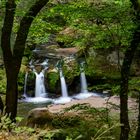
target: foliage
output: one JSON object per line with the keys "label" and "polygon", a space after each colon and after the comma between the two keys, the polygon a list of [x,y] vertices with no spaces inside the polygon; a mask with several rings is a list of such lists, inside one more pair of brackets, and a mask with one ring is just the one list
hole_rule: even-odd
{"label": "foliage", "polygon": [[6,76],[4,70],[5,69],[0,69],[0,93],[6,93]]}
{"label": "foliage", "polygon": [[68,118],[67,116],[65,117],[66,116],[62,117],[64,116],[60,117],[59,116],[54,118],[52,121],[52,123],[53,127],[58,128],[60,129],[61,128],[65,129],[64,128],[72,127],[76,126],[74,127],[78,126],[81,121],[79,117],[80,116],[72,116],[70,114]]}
{"label": "foliage", "polygon": [[[48,42],[51,34],[57,35],[56,40],[58,42],[64,42],[64,47],[68,47],[75,46],[82,50],[86,53],[87,50],[92,47],[96,49],[101,48],[111,48],[115,47],[123,50],[130,44],[132,32],[135,27],[133,20],[132,10],[131,10],[129,1],[127,0],[124,1],[120,0],[104,0],[91,2],[90,0],[86,1],[87,0],[78,0],[74,1],[71,1],[64,4],[55,4],[51,2],[42,11],[34,21],[33,25],[30,29],[30,32],[28,38],[28,42],[39,44],[40,43],[44,43]],[[94,133],[93,139],[101,138],[102,134],[106,133],[105,129],[110,130],[115,127],[110,128],[105,126],[102,130],[101,124],[104,125],[104,121],[98,124],[93,124],[93,122],[87,122],[89,123],[82,122],[79,128],[74,128],[74,134],[71,134],[67,139],[75,138],[79,139],[84,136],[82,134],[86,135],[86,129],[89,134]],[[26,2],[22,1],[17,1],[17,4],[19,4],[18,10],[16,12],[16,16],[15,20],[16,22],[13,30],[15,34],[18,28],[17,23],[20,21],[21,17],[17,17],[23,15],[26,9],[21,6],[24,2],[25,6],[29,0]],[[88,57],[87,61],[89,66],[86,70],[86,74],[91,76],[92,75],[102,75],[103,73],[102,69],[96,69],[94,64],[91,64],[91,62],[95,62],[96,60],[92,61]],[[139,91],[139,79],[135,79],[130,81],[130,90],[134,90]],[[0,92],[5,92],[5,78],[2,73],[0,78],[2,82],[1,83]],[[4,130],[14,127],[13,125],[9,126],[9,121],[6,117],[2,125]],[[50,80],[52,87],[54,88],[57,80],[59,80],[57,76],[51,75]],[[109,88],[111,86],[114,93],[119,91],[119,86],[113,86],[109,84],[105,84],[103,88]],[[106,79],[110,76],[114,76],[115,78],[121,76],[117,73],[110,73],[113,69],[110,69],[109,74],[105,74],[103,77]],[[91,110],[86,106],[80,106],[76,105],[78,106],[72,108],[87,109],[91,114],[99,111],[92,109]],[[66,70],[65,72],[69,80],[74,74],[78,74],[77,69],[74,69],[75,73],[70,72]],[[23,84],[24,78],[23,72],[19,74],[19,83]],[[62,32],[65,28],[69,28],[72,30],[72,34],[66,34],[66,32]],[[23,132],[27,130],[27,128],[17,128],[15,133]],[[43,138],[51,139],[52,135],[48,134]],[[30,56],[30,51],[27,50],[26,54]],[[98,118],[94,119],[99,122],[102,120]],[[0,16],[0,24],[2,21],[2,16]],[[95,128],[101,127],[99,131]],[[19,11],[24,12],[19,14]],[[0,1],[0,4],[2,7],[1,2],[4,1]],[[30,76],[33,78],[34,75]],[[24,8],[22,10],[20,8]],[[30,2],[29,7],[31,3]]]}
{"label": "foliage", "polygon": [[[115,128],[120,126],[120,124],[116,124],[111,127],[108,127],[108,125],[105,125],[98,130],[98,131],[92,139],[92,140],[96,140],[107,139],[114,139],[114,137],[112,136],[105,136],[105,134],[106,134],[111,130]],[[105,131],[104,129],[105,127]]]}
{"label": "foliage", "polygon": [[90,108],[89,104],[84,103],[86,104],[82,103],[84,104],[77,104],[73,105],[70,107],[64,109],[65,112],[72,110],[77,110],[75,111],[82,110],[86,110]]}
{"label": "foliage", "polygon": [[[120,77],[120,72],[118,68],[118,65],[116,64],[112,65],[109,61],[109,59],[108,61],[106,56],[105,55],[107,54],[101,54],[100,56],[100,53],[97,57],[96,55],[94,56],[90,56],[86,59],[87,65],[86,69],[85,70],[86,74],[90,76],[97,77],[101,77],[105,79],[119,79]],[[92,62],[94,63],[91,63]]]}
{"label": "foliage", "polygon": [[18,117],[16,117],[16,123],[11,121],[11,120],[7,114],[6,115],[2,115],[0,119],[1,120],[0,123],[0,129],[6,131],[12,131],[14,133],[18,134],[28,132],[28,134],[32,134],[30,133],[34,132],[34,129],[23,126],[19,126],[19,124],[22,120],[24,118]]}
{"label": "foliage", "polygon": [[140,88],[139,86],[140,82],[140,78],[138,77],[132,77],[129,81],[129,94],[128,92],[129,96],[136,98],[140,97],[139,96]]}
{"label": "foliage", "polygon": [[[70,107],[66,108],[65,113],[73,111],[79,112],[80,114],[78,115],[85,117],[84,121],[83,118],[79,117],[75,118],[75,121],[71,121],[71,116],[67,116],[67,120],[63,119],[65,118],[57,117],[60,118],[56,121],[59,123],[54,123],[53,127],[49,128],[45,127],[40,129],[41,128],[34,127],[36,128],[32,128],[25,126],[20,125],[22,120],[21,116],[16,118],[17,122],[18,123],[11,123],[11,120],[6,116],[2,116],[0,126],[1,126],[0,139],[2,136],[2,138],[6,137],[15,140],[24,140],[25,138],[30,140],[34,139],[47,140],[90,140],[111,139],[119,139],[119,134],[120,130],[119,128],[120,124],[118,122],[117,118],[112,118],[106,114],[109,111],[103,108],[98,109],[90,107],[88,104],[77,104]],[[78,123],[75,122],[77,119]],[[106,118],[109,117],[108,119]]]}
{"label": "foliage", "polygon": [[98,109],[91,107],[87,104],[77,104],[65,109],[66,112],[69,111],[75,110],[77,112],[82,111],[81,115],[83,113],[86,119],[86,120],[80,122],[78,126],[73,128],[68,128],[67,131],[69,132],[73,131],[73,133],[70,133],[69,135],[72,139],[76,140],[83,139],[91,140],[89,139],[100,139],[104,138],[108,139],[112,138],[116,139],[118,138],[119,128],[120,124],[115,124],[115,120],[111,119],[107,114],[108,110],[101,108],[102,109]]}
{"label": "foliage", "polygon": [[[115,47],[119,45],[124,46],[128,46],[131,40],[131,32],[135,27],[132,20],[133,15],[131,10],[129,0],[121,1],[122,0],[114,1],[104,1],[100,0],[100,2],[94,1],[94,2],[82,0],[78,0],[74,1],[70,1],[63,4],[59,4],[51,2],[46,6],[34,21],[29,33],[28,40],[29,42],[40,43],[44,43],[48,42],[49,36],[52,34],[56,35],[56,42],[63,42],[65,47],[69,47],[74,46],[81,48],[79,49],[84,49],[88,47],[101,48]],[[67,33],[67,29],[71,29]]]}
{"label": "foliage", "polygon": [[79,73],[78,65],[75,60],[73,61],[71,61],[67,60],[70,62],[64,63],[64,64],[63,68],[64,74],[66,76],[66,80],[69,84],[70,83],[74,80],[72,79],[80,74]]}
{"label": "foliage", "polygon": [[55,72],[51,72],[47,74],[47,79],[49,86],[49,87],[51,91],[55,91],[56,85],[59,79],[59,74]]}
{"label": "foliage", "polygon": [[18,77],[18,90],[21,91],[22,90],[23,91],[24,84],[25,76],[25,72],[20,71]]}

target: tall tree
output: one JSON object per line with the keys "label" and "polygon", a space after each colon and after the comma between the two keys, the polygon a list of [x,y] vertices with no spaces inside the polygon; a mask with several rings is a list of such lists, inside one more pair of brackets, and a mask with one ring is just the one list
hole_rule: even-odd
{"label": "tall tree", "polygon": [[9,114],[11,119],[13,120],[16,116],[17,112],[17,102],[18,90],[17,81],[18,75],[20,68],[23,55],[25,47],[25,44],[29,30],[30,27],[33,21],[36,16],[40,11],[48,2],[50,0],[37,0],[30,8],[23,17],[20,22],[20,24],[19,28],[17,32],[15,43],[13,49],[11,49],[11,35],[14,21],[16,6],[15,0],[8,0],[6,3],[6,8],[4,21],[2,29],[1,42],[1,46],[3,53],[4,63],[6,71],[7,82],[6,93],[6,113],[8,113]]}
{"label": "tall tree", "polygon": [[130,127],[129,125],[128,112],[128,83],[130,71],[130,69],[134,55],[136,50],[139,45],[140,41],[140,19],[139,15],[140,13],[139,9],[140,9],[139,5],[138,0],[130,0],[135,11],[135,17],[136,27],[132,35],[132,40],[130,45],[126,50],[124,59],[123,64],[121,68],[121,82],[120,99],[120,123],[122,124],[121,129],[120,140],[128,140]]}

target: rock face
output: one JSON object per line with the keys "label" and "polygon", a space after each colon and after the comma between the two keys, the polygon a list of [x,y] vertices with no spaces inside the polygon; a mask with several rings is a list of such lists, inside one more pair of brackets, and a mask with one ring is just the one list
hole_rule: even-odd
{"label": "rock face", "polygon": [[78,49],[74,47],[70,48],[59,48],[55,46],[51,46],[47,47],[44,46],[44,48],[39,48],[33,51],[34,57],[38,59],[44,57],[42,58],[55,59],[60,59],[61,57],[66,58],[64,57],[68,57],[72,55],[76,55],[74,56],[78,55],[78,51],[79,51]]}
{"label": "rock face", "polygon": [[[59,73],[57,65],[60,60],[64,59],[65,70],[62,72],[67,73],[71,72],[72,73],[71,75],[69,74],[66,79],[67,85],[71,84],[74,77],[72,72],[75,71],[75,73],[76,73],[75,69],[77,64],[75,57],[78,55],[79,51],[77,48],[61,48],[55,43],[51,44],[41,45],[37,47],[36,48],[33,52],[33,59],[29,65],[30,68],[34,67],[34,68],[38,73],[43,70],[45,66],[42,65],[44,62],[48,60],[47,64],[46,66],[48,67],[45,71],[44,73],[45,81],[46,92],[58,95],[61,95],[61,87],[59,77]],[[34,88],[33,90],[32,88],[30,92],[28,87],[27,90],[32,94],[29,95],[33,96]],[[35,87],[35,84],[31,85],[33,86],[30,85],[30,87]],[[35,79],[31,80],[33,81],[34,80],[35,82]],[[71,81],[71,77],[73,77],[72,79]],[[36,77],[31,76],[34,78]],[[29,84],[29,79],[28,82]],[[27,86],[29,85],[28,83]],[[30,77],[30,74],[29,75]]]}
{"label": "rock face", "polygon": [[[46,70],[45,75],[45,84],[46,90],[48,93],[52,93],[57,95],[61,95],[60,81],[58,77],[59,77],[59,72],[57,71],[52,71],[57,69],[56,67],[58,60],[59,62],[61,58],[63,58],[65,66],[63,67],[64,69],[63,71],[64,73],[68,89],[68,91],[71,95],[80,91],[80,82],[78,81],[80,76],[80,72],[79,68],[80,58],[85,58],[84,51],[81,50],[81,51],[74,47],[72,48],[60,48],[59,44],[55,42],[48,44],[41,45],[43,46],[38,46],[33,52],[34,60],[35,58],[33,65],[36,66],[36,69],[42,64],[44,60],[49,59],[48,64],[49,68]],[[115,81],[117,82],[120,78],[120,69],[123,61],[124,55],[121,51],[118,54],[117,50],[111,49],[97,49],[91,48],[87,51],[86,60],[87,66],[85,72],[86,70],[86,77],[89,87],[95,86],[100,84],[104,84],[109,82],[112,83]],[[136,76],[140,75],[139,65],[140,63],[139,59],[137,59],[136,63],[132,65],[131,71],[131,75],[136,75]],[[30,95],[33,96],[34,90],[32,87],[32,89],[29,88],[35,85],[31,85],[35,82],[31,82],[31,84],[28,89],[32,91],[31,92]],[[136,57],[139,58],[140,54],[139,52]],[[75,59],[77,60],[71,61],[71,59]],[[70,31],[67,28],[66,32]],[[73,58],[70,56],[74,56]],[[99,91],[100,93],[100,88]]]}

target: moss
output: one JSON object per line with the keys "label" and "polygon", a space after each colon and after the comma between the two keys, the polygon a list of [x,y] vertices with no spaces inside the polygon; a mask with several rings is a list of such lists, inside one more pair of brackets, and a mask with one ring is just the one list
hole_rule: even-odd
{"label": "moss", "polygon": [[70,115],[70,114],[67,116],[61,114],[60,116],[55,116],[57,117],[53,118],[52,122],[52,126],[56,128],[65,128],[77,126],[80,122],[81,120],[79,116],[74,115]]}
{"label": "moss", "polygon": [[63,68],[64,74],[66,78],[67,83],[69,84],[73,81],[74,77],[78,76],[80,72],[79,71],[78,66],[76,61],[72,61],[68,62],[66,65],[65,63]]}
{"label": "moss", "polygon": [[98,57],[89,57],[86,59],[87,65],[86,70],[86,74],[92,77],[98,77],[102,78],[101,77],[105,79],[116,79],[120,78],[121,74],[120,76],[120,71],[117,64],[116,66],[114,63],[114,65],[108,62],[104,56],[100,56]]}
{"label": "moss", "polygon": [[44,76],[47,77],[47,83],[50,91],[53,92],[55,91],[58,83],[59,78],[59,74],[55,72],[48,72],[50,73],[46,73],[48,74]]}

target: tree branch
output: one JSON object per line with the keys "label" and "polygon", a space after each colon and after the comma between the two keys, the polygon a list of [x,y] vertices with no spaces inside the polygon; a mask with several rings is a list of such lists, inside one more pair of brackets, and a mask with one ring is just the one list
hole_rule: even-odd
{"label": "tree branch", "polygon": [[19,66],[21,64],[21,60],[24,52],[25,46],[25,44],[29,30],[30,27],[33,21],[36,16],[40,11],[47,3],[50,0],[39,0],[35,2],[35,3],[29,10],[22,19],[20,23],[20,25],[19,30],[18,30],[16,39],[14,47],[13,54],[15,64]]}
{"label": "tree branch", "polygon": [[16,5],[14,0],[8,0],[6,3],[6,11],[3,25],[2,29],[1,44],[2,49],[4,58],[4,62],[7,62],[3,64],[5,64],[5,67],[7,67],[8,63],[9,61],[9,64],[12,59],[11,43],[10,41],[12,40],[10,39],[11,37],[12,30],[14,19]]}

